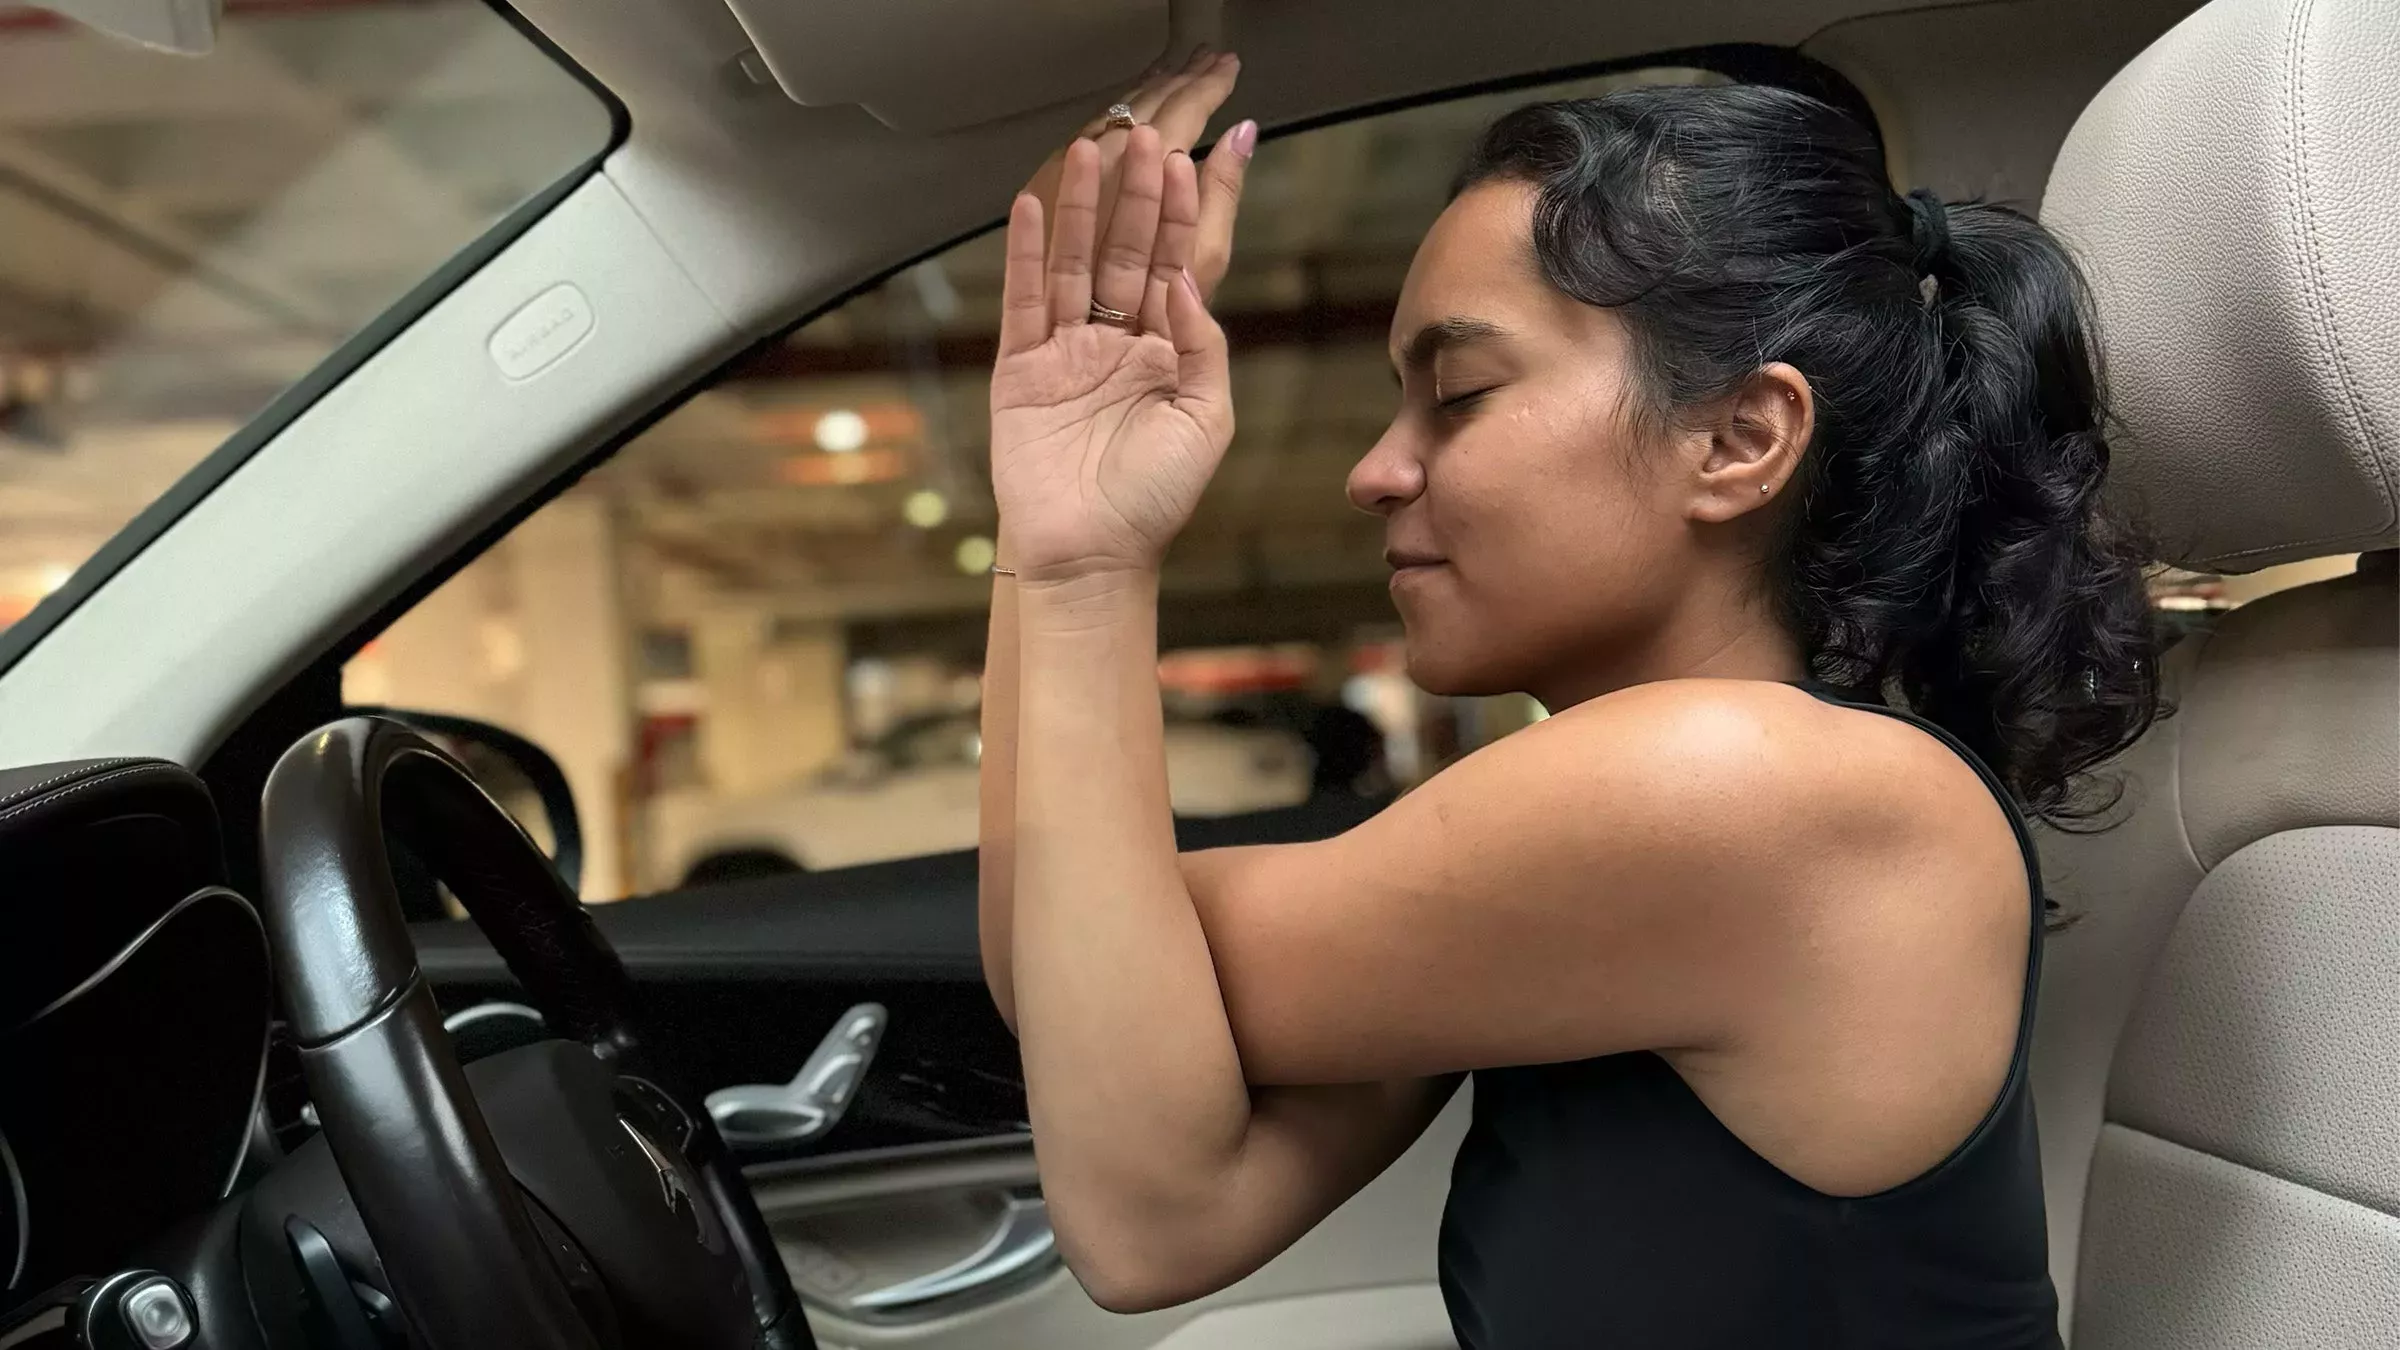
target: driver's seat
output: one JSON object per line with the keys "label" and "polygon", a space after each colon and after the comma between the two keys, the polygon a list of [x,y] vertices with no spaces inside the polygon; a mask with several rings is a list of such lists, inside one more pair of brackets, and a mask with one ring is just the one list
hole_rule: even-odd
{"label": "driver's seat", "polygon": [[2124,757],[2126,822],[2113,832],[2042,838],[2052,893],[2077,921],[2048,942],[2034,1065],[2057,1278],[2075,1350],[2335,1349],[2400,1346],[2400,584],[2400,11],[2394,0],[2215,0],[2155,43],[2093,100],[2060,155],[2043,212],[2088,268],[2121,422],[2113,480],[2179,564],[2223,573],[2363,551],[2356,573],[2267,596],[2175,648],[2162,665],[2169,698],[2181,707]]}

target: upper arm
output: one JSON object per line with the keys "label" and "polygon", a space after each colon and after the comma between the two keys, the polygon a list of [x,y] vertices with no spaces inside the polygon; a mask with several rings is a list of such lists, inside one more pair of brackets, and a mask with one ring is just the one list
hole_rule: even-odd
{"label": "upper arm", "polygon": [[1889,781],[1891,741],[1842,722],[1828,730],[1784,689],[1692,682],[1636,688],[1581,706],[1464,759],[1360,827],[1327,842],[1193,854],[1186,864],[1246,1074],[1253,1083],[1354,1081],[1573,1059],[1635,1049],[1721,1047],[1813,976],[1805,954],[1826,948],[1827,902],[1872,881],[1901,830],[1850,784]]}

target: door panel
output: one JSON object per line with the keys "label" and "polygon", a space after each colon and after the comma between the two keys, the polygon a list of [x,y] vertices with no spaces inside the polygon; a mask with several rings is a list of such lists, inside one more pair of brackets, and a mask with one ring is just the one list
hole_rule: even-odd
{"label": "door panel", "polygon": [[1126,1317],[1101,1310],[1053,1259],[1036,1263],[1015,1276],[950,1298],[884,1312],[856,1308],[860,1295],[957,1263],[989,1240],[1009,1198],[1025,1195],[1036,1178],[1029,1141],[1013,1141],[796,1163],[753,1170],[760,1201],[812,1310],[812,1323],[824,1348],[906,1347],[910,1350],[998,1350],[1002,1347],[1070,1347],[1074,1350],[1450,1350],[1455,1345],[1434,1279],[1435,1236],[1452,1158],[1467,1124],[1470,1094],[1462,1091],[1411,1150],[1292,1249],[1233,1287],[1184,1307]]}

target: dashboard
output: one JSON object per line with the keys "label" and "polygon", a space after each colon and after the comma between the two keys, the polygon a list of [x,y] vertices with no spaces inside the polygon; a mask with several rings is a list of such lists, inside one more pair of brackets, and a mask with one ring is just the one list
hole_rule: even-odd
{"label": "dashboard", "polygon": [[105,1274],[129,1263],[142,1244],[231,1194],[248,1150],[264,1075],[272,1014],[269,953],[259,917],[247,899],[226,888],[216,819],[205,789],[190,773],[154,760],[104,760],[0,772],[0,1315],[43,1298],[64,1280]]}

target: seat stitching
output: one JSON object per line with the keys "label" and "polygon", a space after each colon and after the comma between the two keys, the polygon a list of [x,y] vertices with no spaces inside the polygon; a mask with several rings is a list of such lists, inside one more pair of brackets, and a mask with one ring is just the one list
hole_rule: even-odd
{"label": "seat stitching", "polygon": [[140,757],[121,757],[83,763],[74,768],[0,797],[0,806],[6,806],[37,794],[47,788],[85,774],[96,774],[117,766],[135,762]]}
{"label": "seat stitching", "polygon": [[[2307,31],[2316,6],[2313,0],[2300,0],[2293,7],[2286,34],[2289,89],[2287,129],[2289,166],[2287,178],[2294,200],[2299,258],[2309,316],[2330,359],[2338,403],[2365,450],[2369,472],[2381,479],[2387,508],[2386,529],[2395,505],[2391,475],[2382,462],[2351,361],[2335,319],[2321,251],[2321,236],[2309,188],[2307,117],[2308,92]],[[2328,536],[2302,543],[2315,545],[2340,536]]]}
{"label": "seat stitching", "polygon": [[89,790],[147,770],[151,766],[146,762],[100,774],[77,783],[45,799],[21,803],[0,811],[0,822],[29,811],[61,801]]}

